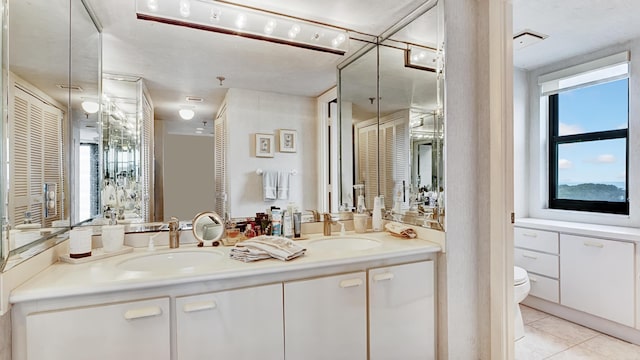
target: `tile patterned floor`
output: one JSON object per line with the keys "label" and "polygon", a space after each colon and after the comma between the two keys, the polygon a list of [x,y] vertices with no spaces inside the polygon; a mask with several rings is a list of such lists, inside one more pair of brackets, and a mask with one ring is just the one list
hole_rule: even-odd
{"label": "tile patterned floor", "polygon": [[515,360],[541,360],[545,359],[554,360],[640,360],[640,346],[628,343],[542,312],[520,304],[525,326],[525,337],[515,343]]}

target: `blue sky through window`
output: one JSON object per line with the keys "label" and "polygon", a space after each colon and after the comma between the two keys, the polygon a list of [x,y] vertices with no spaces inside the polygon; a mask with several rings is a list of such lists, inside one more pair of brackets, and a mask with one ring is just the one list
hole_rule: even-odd
{"label": "blue sky through window", "polygon": [[[559,94],[559,135],[565,135],[628,128],[628,79],[623,79],[610,82],[563,92]],[[611,184],[624,188],[626,179],[626,139],[616,139],[560,145],[558,149],[558,184],[604,183]]]}

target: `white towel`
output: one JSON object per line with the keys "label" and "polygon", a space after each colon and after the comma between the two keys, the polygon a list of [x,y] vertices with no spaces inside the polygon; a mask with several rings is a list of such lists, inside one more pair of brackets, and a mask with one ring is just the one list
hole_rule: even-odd
{"label": "white towel", "polygon": [[278,173],[277,196],[279,200],[286,200],[289,198],[290,182],[290,172],[280,172]]}
{"label": "white towel", "polygon": [[277,198],[278,172],[272,171],[264,171],[262,175],[263,179],[263,192],[265,201],[270,200],[276,200]]}
{"label": "white towel", "polygon": [[248,262],[265,259],[274,258],[284,261],[292,260],[305,254],[306,249],[293,242],[292,240],[284,237],[272,236],[266,236],[262,235],[236,244],[230,251],[230,258],[238,260]]}

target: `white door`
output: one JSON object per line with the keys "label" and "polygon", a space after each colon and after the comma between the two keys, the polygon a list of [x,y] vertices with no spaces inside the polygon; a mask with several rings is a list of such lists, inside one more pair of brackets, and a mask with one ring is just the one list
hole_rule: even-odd
{"label": "white door", "polygon": [[116,359],[159,360],[170,360],[170,303],[168,297],[148,300],[31,314],[27,316],[27,359],[32,360],[110,360]]}
{"label": "white door", "polygon": [[242,360],[261,359],[284,359],[283,315],[282,304],[282,283],[263,286],[176,298],[176,320],[177,354],[179,360],[226,359]]}
{"label": "white door", "polygon": [[367,358],[366,317],[366,273],[362,272],[284,283],[285,345],[285,357],[290,360],[311,360],[315,359],[322,360],[328,359],[335,360],[358,360]]}
{"label": "white door", "polygon": [[415,263],[368,270],[369,292],[369,322],[370,360],[399,359],[407,360],[414,359],[435,359],[435,319],[434,296],[434,268],[432,260]]}

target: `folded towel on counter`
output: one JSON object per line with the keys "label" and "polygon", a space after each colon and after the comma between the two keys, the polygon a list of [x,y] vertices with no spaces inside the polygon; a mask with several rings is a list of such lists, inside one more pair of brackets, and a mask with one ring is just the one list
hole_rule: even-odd
{"label": "folded towel on counter", "polygon": [[263,185],[263,190],[264,200],[277,200],[278,173],[279,172],[271,171],[264,171],[262,175]]}
{"label": "folded towel on counter", "polygon": [[393,235],[406,238],[415,238],[417,235],[415,231],[409,227],[401,224],[399,223],[390,222],[385,225],[386,230],[390,232]]}
{"label": "folded towel on counter", "polygon": [[236,244],[231,250],[230,257],[237,260],[248,262],[271,258],[275,258],[284,261],[292,260],[305,254],[306,249],[300,246],[290,239],[283,237],[262,235]]}
{"label": "folded towel on counter", "polygon": [[290,180],[290,176],[291,176],[290,172],[279,172],[278,175],[277,191],[277,195],[279,200],[286,200],[289,198]]}

